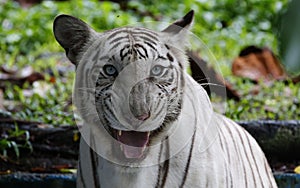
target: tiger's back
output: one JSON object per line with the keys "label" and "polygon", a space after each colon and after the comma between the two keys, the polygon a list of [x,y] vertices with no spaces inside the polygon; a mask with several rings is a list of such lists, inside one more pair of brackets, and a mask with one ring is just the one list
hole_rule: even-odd
{"label": "tiger's back", "polygon": [[84,122],[81,132],[83,139],[81,139],[77,186],[90,188],[107,187],[210,187],[277,187],[264,155],[254,139],[242,128],[230,120],[213,112],[209,99],[204,89],[193,80],[185,71],[187,62],[184,50],[188,29],[193,19],[193,11],[161,32],[155,32],[149,29],[124,27],[98,34],[83,22],[73,17],[63,15],[56,18],[54,25],[54,31],[56,39],[65,49],[68,57],[76,66],[76,79],[73,99],[78,111]]}

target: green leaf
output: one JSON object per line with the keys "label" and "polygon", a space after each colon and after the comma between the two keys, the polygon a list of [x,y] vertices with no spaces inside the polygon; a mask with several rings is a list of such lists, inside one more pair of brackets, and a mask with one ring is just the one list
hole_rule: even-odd
{"label": "green leaf", "polygon": [[10,141],[10,148],[11,146],[14,150],[17,157],[18,159],[20,155],[19,151],[19,148],[15,141]]}

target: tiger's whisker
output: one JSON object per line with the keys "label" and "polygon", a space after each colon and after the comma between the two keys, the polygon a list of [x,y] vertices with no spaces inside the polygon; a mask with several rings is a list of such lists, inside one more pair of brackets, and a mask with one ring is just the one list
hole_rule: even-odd
{"label": "tiger's whisker", "polygon": [[208,81],[209,83],[210,79],[211,78],[202,78],[200,79],[195,79],[195,81],[199,82],[204,81]]}
{"label": "tiger's whisker", "polygon": [[199,85],[204,86],[210,85],[214,86],[225,87],[224,85],[212,83],[202,83]]}

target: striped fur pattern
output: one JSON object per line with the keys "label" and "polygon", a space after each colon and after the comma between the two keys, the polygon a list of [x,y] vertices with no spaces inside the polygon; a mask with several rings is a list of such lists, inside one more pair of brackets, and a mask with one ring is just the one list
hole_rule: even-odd
{"label": "striped fur pattern", "polygon": [[[158,38],[158,34],[150,30],[138,28],[121,28],[109,33],[104,45],[105,46],[109,46],[108,52],[114,51],[118,52],[110,57],[105,53],[100,55],[96,54],[96,57],[107,62],[114,64],[118,63],[119,70],[130,67],[144,71],[139,68],[128,64],[131,62],[135,62],[149,64],[152,62],[157,62],[150,72],[156,67],[161,70],[161,75],[143,79],[137,82],[132,88],[129,101],[130,105],[130,109],[134,116],[138,117],[146,113],[150,109],[156,109],[149,112],[156,118],[149,122],[148,120],[146,127],[139,127],[144,131],[149,131],[157,129],[157,125],[161,125],[163,126],[175,120],[180,113],[183,84],[181,64],[173,56],[175,55],[167,49],[169,48],[167,44],[160,44]],[[104,72],[101,72],[96,82],[96,91],[95,89],[97,111],[100,116],[101,122],[105,127],[112,126],[116,129],[121,130],[124,128],[123,127],[114,116],[111,92],[115,80],[106,76]],[[146,100],[155,101],[155,103],[148,105]],[[141,98],[142,95],[145,102],[141,102],[136,98]],[[127,80],[131,82],[133,80],[129,79]]]}
{"label": "striped fur pattern", "polygon": [[81,20],[67,15],[58,16],[54,23],[54,33],[57,40],[66,51],[67,56],[77,69],[74,93],[75,103],[84,122],[81,134],[79,165],[77,177],[77,188],[116,188],[120,187],[141,188],[184,187],[219,188],[254,188],[277,187],[265,156],[256,142],[244,129],[232,121],[223,116],[213,112],[209,99],[204,89],[191,78],[185,71],[187,61],[183,51],[188,30],[193,20],[193,10],[161,32],[155,32],[149,29],[128,27],[119,28],[102,33],[97,33]]}

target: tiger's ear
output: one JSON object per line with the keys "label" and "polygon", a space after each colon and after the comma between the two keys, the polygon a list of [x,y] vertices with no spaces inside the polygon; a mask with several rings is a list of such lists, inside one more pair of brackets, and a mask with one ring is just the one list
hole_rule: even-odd
{"label": "tiger's ear", "polygon": [[163,30],[162,32],[167,35],[166,39],[176,47],[181,48],[185,46],[183,45],[181,45],[187,43],[186,38],[188,34],[190,28],[193,22],[194,18],[194,11],[192,10],[185,15],[185,16],[180,19],[176,21],[172,24]]}
{"label": "tiger's ear", "polygon": [[65,49],[68,58],[73,64],[77,65],[79,62],[83,52],[85,51],[89,43],[95,38],[96,34],[97,33],[86,24],[86,23],[79,19],[69,15],[60,15],[56,17],[54,21],[53,28],[54,35],[59,44]]}

